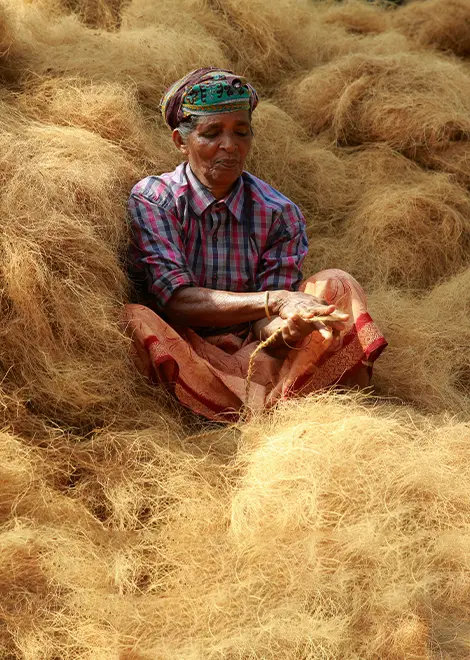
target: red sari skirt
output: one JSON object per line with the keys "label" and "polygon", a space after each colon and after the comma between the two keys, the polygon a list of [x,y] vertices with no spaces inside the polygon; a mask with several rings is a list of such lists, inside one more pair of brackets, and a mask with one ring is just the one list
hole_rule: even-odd
{"label": "red sari skirt", "polygon": [[334,343],[327,346],[318,332],[313,333],[301,342],[282,359],[272,357],[262,350],[256,357],[255,368],[248,392],[246,386],[246,378],[250,357],[259,342],[251,333],[244,339],[233,334],[227,334],[202,337],[190,328],[175,329],[146,306],[128,303],[124,309],[125,326],[133,341],[136,365],[143,374],[153,382],[166,384],[183,405],[212,420],[232,422],[241,409],[257,410],[270,407],[280,400],[321,390],[334,385],[366,363],[372,364],[388,344],[368,313],[365,293],[357,281],[345,271],[330,269],[320,272],[304,281],[301,289],[349,314],[350,320],[346,329]]}

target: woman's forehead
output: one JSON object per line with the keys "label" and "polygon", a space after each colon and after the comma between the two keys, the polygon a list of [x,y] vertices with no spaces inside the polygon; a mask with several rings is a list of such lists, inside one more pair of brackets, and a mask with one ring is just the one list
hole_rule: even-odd
{"label": "woman's forehead", "polygon": [[227,113],[217,113],[210,116],[201,116],[198,122],[198,127],[207,127],[210,125],[230,125],[243,123],[250,124],[250,117],[249,112],[245,110]]}

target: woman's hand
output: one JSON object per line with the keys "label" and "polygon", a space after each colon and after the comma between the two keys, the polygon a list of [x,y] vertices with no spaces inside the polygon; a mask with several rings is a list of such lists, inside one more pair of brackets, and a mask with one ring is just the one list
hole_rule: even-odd
{"label": "woman's hand", "polygon": [[[266,350],[275,357],[284,358],[291,348],[296,348],[300,341],[315,331],[318,331],[330,349],[333,349],[340,340],[340,333],[345,327],[350,315],[338,311],[334,305],[329,305],[309,294],[301,292],[275,291],[269,299],[271,312],[276,315],[270,321],[266,318],[259,321],[254,326],[255,333],[262,341],[282,329],[276,339]],[[331,320],[316,321],[315,317],[332,316]]]}
{"label": "woman's hand", "polygon": [[[334,336],[344,329],[349,318],[348,314],[338,311],[334,305],[329,305],[312,295],[302,292],[281,291],[276,293],[275,300],[275,308],[274,313],[284,320],[283,335],[289,336],[291,342],[298,342],[316,329],[322,335],[325,341],[331,342]],[[332,316],[333,320],[315,321],[316,316]]]}
{"label": "woman's hand", "polygon": [[288,348],[293,346],[302,339],[313,331],[312,327],[304,334],[300,328],[290,319],[285,320],[278,316],[276,316],[270,321],[264,319],[257,324],[258,333],[262,331],[262,339],[266,339],[273,334],[281,330],[278,341],[274,345],[278,347]]}
{"label": "woman's hand", "polygon": [[294,344],[302,338],[295,328],[292,334],[287,321],[277,316],[269,320],[265,318],[255,323],[253,328],[255,335],[260,341],[264,341],[276,333],[281,329],[281,333],[277,334],[276,339],[270,345],[265,348],[266,352],[273,357],[280,359],[284,359]]}

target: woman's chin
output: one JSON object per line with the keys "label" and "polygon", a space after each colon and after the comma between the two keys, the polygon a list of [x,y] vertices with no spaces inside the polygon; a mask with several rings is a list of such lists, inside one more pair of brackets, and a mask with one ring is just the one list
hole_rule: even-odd
{"label": "woman's chin", "polygon": [[216,168],[213,172],[213,178],[215,182],[221,185],[230,185],[236,182],[242,173],[242,169],[238,166],[233,168],[225,167],[220,167]]}

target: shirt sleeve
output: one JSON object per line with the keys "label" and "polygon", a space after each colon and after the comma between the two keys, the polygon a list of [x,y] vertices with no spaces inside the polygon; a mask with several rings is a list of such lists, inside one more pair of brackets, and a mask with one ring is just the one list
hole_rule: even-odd
{"label": "shirt sleeve", "polygon": [[268,237],[265,249],[261,257],[258,272],[256,278],[256,287],[259,291],[280,289],[291,290],[297,290],[301,284],[302,278],[301,267],[308,250],[308,242],[304,217],[296,205],[292,204],[276,215]]}
{"label": "shirt sleeve", "polygon": [[142,281],[148,293],[155,297],[156,304],[162,309],[177,289],[183,286],[194,286],[195,282],[193,274],[187,262],[185,254],[181,231],[181,224],[174,210],[168,210],[141,193],[132,192],[128,204],[131,228],[131,241],[129,251],[129,264],[131,275]]}

